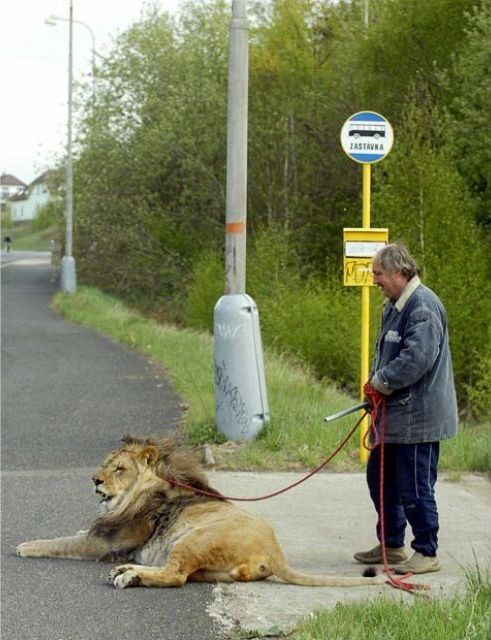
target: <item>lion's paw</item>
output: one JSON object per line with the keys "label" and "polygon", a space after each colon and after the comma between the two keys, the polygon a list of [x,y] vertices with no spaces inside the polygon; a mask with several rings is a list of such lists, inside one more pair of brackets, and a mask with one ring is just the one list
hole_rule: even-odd
{"label": "lion's paw", "polygon": [[37,547],[36,541],[27,541],[20,544],[16,547],[16,553],[18,556],[25,557],[36,555]]}
{"label": "lion's paw", "polygon": [[121,589],[138,586],[140,583],[140,579],[135,569],[131,565],[123,566],[125,565],[114,568],[110,574],[110,582],[117,588]]}

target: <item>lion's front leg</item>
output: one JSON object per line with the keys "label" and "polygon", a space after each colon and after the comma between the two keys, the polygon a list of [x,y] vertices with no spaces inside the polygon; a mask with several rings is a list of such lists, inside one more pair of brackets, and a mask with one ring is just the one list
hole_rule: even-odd
{"label": "lion's front leg", "polygon": [[97,559],[107,554],[110,550],[109,546],[102,539],[82,533],[81,535],[29,541],[20,544],[16,549],[17,556],[26,557],[56,557],[76,559]]}
{"label": "lion's front leg", "polygon": [[181,587],[187,582],[187,575],[170,566],[158,567],[152,567],[130,564],[117,567],[111,571],[109,578],[110,582],[116,587],[122,589],[129,587],[143,586],[146,587]]}

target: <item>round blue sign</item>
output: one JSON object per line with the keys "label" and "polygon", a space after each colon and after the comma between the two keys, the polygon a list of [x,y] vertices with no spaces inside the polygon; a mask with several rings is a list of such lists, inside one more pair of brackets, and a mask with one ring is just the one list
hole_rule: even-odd
{"label": "round blue sign", "polygon": [[369,111],[365,111],[356,113],[346,120],[341,130],[341,142],[343,149],[348,156],[355,161],[361,163],[375,163],[386,157],[392,148],[394,135],[392,127],[388,121],[378,113]]}

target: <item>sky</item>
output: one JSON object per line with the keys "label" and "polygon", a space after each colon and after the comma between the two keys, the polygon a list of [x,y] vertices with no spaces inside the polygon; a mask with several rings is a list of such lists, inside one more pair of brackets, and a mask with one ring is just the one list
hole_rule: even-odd
{"label": "sky", "polygon": [[[44,21],[51,15],[69,18],[69,0],[11,0],[3,2],[0,12],[0,61],[1,75],[0,112],[0,172],[11,174],[28,184],[45,170],[53,166],[55,158],[60,156],[66,150],[68,105],[68,21],[60,21],[54,26],[47,26]],[[144,0],[73,0],[73,18],[87,24],[93,32],[96,51],[103,55],[110,50],[112,40],[139,18],[145,4]],[[73,23],[73,68],[75,80],[90,75],[92,60],[92,36],[85,26]],[[182,0],[157,0],[164,10],[175,12]]]}

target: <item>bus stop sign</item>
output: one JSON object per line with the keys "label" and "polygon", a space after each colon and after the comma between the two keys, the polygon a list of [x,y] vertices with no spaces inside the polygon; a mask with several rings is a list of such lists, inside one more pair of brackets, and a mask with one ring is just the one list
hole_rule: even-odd
{"label": "bus stop sign", "polygon": [[376,163],[386,157],[392,148],[393,142],[393,129],[389,122],[382,116],[376,112],[366,111],[356,113],[346,120],[341,130],[341,144],[346,154],[353,160],[359,163],[366,164]]}

